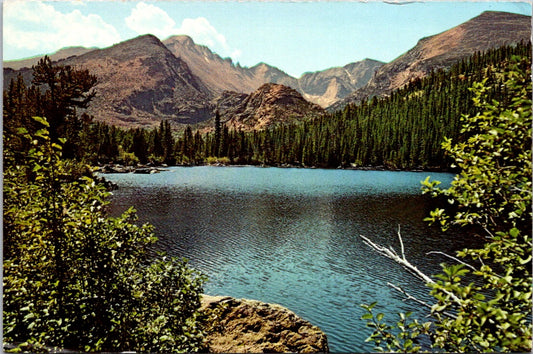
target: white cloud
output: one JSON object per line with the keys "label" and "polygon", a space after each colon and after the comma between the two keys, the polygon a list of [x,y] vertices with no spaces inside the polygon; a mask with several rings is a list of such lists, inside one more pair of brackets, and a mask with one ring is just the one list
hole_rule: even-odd
{"label": "white cloud", "polygon": [[128,27],[139,34],[152,34],[161,38],[170,36],[175,26],[174,20],[162,9],[151,4],[146,4],[140,1],[132,11],[129,17],[126,18],[125,21]]}
{"label": "white cloud", "polygon": [[202,44],[207,46],[212,50],[224,57],[229,56],[236,60],[242,53],[240,50],[232,48],[228,45],[226,38],[211,25],[207,19],[203,17],[199,17],[195,19],[188,18],[184,19],[179,27],[177,27],[175,21],[162,9],[152,4],[147,4],[140,1],[125,20],[128,27],[132,30],[139,34],[153,34],[161,39],[165,39],[173,35],[189,35],[198,44]]}
{"label": "white cloud", "polygon": [[194,19],[184,19],[182,22],[181,27],[176,30],[178,34],[186,34],[194,38],[196,42],[212,47],[219,45],[226,49],[228,46],[225,37],[221,34],[217,32],[215,28],[211,25],[207,19],[203,17],[201,17]]}
{"label": "white cloud", "polygon": [[231,53],[231,57],[235,59],[239,58],[242,54],[242,51],[240,49],[236,49]]}
{"label": "white cloud", "polygon": [[111,45],[121,40],[119,33],[113,26],[107,23],[99,16],[94,14],[84,15],[77,9],[69,13],[63,13],[56,10],[52,5],[37,1],[9,1],[4,3],[4,39],[5,45],[20,49],[34,50],[40,53],[57,50],[63,47],[72,46],[101,47]]}

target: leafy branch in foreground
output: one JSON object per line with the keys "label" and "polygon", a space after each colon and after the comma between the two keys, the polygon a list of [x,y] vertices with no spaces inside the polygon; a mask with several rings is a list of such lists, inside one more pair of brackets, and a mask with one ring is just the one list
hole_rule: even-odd
{"label": "leafy branch in foreground", "polygon": [[[482,249],[467,249],[457,252],[456,257],[446,256],[460,262],[452,265],[443,264],[443,272],[430,281],[423,277],[436,301],[431,307],[432,321],[423,324],[413,321],[407,326],[403,316],[397,324],[391,326],[381,323],[382,316],[374,315],[370,306],[362,305],[368,311],[362,318],[372,320],[367,324],[375,330],[369,339],[375,343],[379,351],[384,343],[389,351],[418,351],[422,348],[398,341],[408,337],[415,342],[423,334],[429,335],[432,348],[455,352],[499,352],[503,351],[528,352],[532,349],[532,300],[531,177],[531,60],[516,57],[506,70],[496,72],[491,81],[487,79],[473,86],[474,104],[480,112],[476,115],[463,117],[463,133],[468,137],[466,141],[455,145],[448,139],[442,145],[460,170],[449,189],[440,190],[438,181],[425,180],[423,190],[435,196],[445,196],[453,208],[452,214],[443,208],[432,211],[427,221],[439,223],[444,230],[451,226],[471,226],[482,232],[487,242]],[[375,245],[371,242],[365,242],[382,254],[397,261],[412,271],[412,264],[404,257],[400,258],[394,250]],[[505,94],[500,102],[487,100],[490,90],[503,90]],[[476,281],[466,282],[465,277]]]}
{"label": "leafy branch in foreground", "polygon": [[[23,139],[29,148],[24,159],[8,147],[4,152],[4,265],[3,289],[4,341],[17,345],[13,350],[45,351],[55,348],[89,351],[176,351],[187,352],[200,350],[205,334],[198,322],[201,293],[204,276],[189,268],[185,261],[168,257],[149,258],[148,249],[156,240],[150,225],[137,226],[133,209],[116,218],[107,217],[105,211],[108,193],[91,176],[73,177],[76,165],[61,158],[63,138],[54,143],[48,132],[48,122],[42,118],[35,118],[36,123],[42,127],[34,134],[28,133],[24,127],[19,129],[17,139]],[[4,138],[8,141],[13,137],[9,135]]]}
{"label": "leafy branch in foreground", "polygon": [[[374,342],[378,351],[383,352],[416,352],[420,351],[422,347],[419,343],[419,336],[428,334],[432,323],[428,322],[422,324],[416,319],[410,320],[411,312],[398,314],[399,319],[397,323],[393,325],[389,325],[383,322],[384,314],[380,313],[374,314],[373,309],[377,303],[376,301],[369,305],[360,305],[368,312],[362,316],[362,320],[370,320],[366,326],[374,329],[373,334],[366,340]],[[386,350],[380,346],[385,343]]]}

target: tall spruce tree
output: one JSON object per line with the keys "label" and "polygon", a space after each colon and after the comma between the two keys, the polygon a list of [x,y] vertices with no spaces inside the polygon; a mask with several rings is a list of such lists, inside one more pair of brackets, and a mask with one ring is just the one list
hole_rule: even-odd
{"label": "tall spruce tree", "polygon": [[40,88],[41,93],[42,109],[41,115],[47,118],[50,125],[50,134],[53,141],[57,141],[60,136],[67,139],[63,152],[65,157],[74,157],[77,141],[77,135],[81,129],[81,125],[77,115],[77,109],[86,109],[97,92],[93,89],[97,82],[96,76],[91,74],[85,69],[77,69],[67,65],[53,65],[49,57],[45,56],[44,58],[40,59],[37,65],[33,66],[33,77],[32,84]]}

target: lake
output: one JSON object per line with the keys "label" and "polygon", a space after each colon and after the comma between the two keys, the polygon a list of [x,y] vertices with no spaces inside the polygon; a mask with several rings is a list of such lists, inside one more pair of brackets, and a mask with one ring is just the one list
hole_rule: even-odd
{"label": "lake", "polygon": [[427,287],[393,262],[377,254],[363,243],[359,235],[364,235],[382,245],[390,245],[399,251],[397,233],[400,226],[407,258],[429,274],[436,274],[445,258],[425,253],[434,250],[450,253],[470,245],[472,241],[467,238],[441,232],[437,227],[429,227],[423,220],[433,208],[431,198],[421,195],[419,183],[429,175],[448,186],[454,175],[443,173],[241,167],[205,167],[172,167],[158,174],[106,174],[105,178],[118,184],[119,189],[113,192],[110,213],[115,216],[133,205],[137,210],[140,221],[154,224],[158,238],[157,248],[172,255],[187,257],[191,265],[210,277],[204,288],[205,293],[252,299],[283,305],[320,328],[327,334],[331,352],[366,352],[372,350],[372,345],[364,341],[372,332],[360,318],[364,311],[359,304],[379,301],[377,311],[391,314],[388,319],[395,320],[397,312],[418,311],[418,304],[402,301],[403,296],[387,286],[387,281],[396,284],[422,299],[430,299]]}

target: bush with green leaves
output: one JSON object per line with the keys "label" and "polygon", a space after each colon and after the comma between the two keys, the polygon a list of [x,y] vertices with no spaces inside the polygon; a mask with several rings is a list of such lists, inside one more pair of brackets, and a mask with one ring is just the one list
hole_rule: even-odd
{"label": "bush with green leaves", "polygon": [[47,120],[34,118],[43,127],[31,136],[23,127],[18,130],[17,139],[24,139],[31,146],[24,159],[8,148],[4,151],[4,269],[3,287],[4,342],[18,345],[13,350],[45,351],[55,347],[88,351],[172,351],[187,352],[200,350],[203,346],[204,332],[198,321],[202,287],[205,277],[188,266],[185,260],[162,256],[150,256],[149,247],[157,240],[150,225],[136,226],[135,212],[131,209],[118,217],[107,217],[106,210],[108,193],[91,174],[80,177],[74,172],[79,168],[76,163],[61,159],[63,138],[54,143],[49,136]]}
{"label": "bush with green leaves", "polygon": [[[466,225],[486,238],[486,243],[482,249],[467,249],[457,252],[457,264],[449,265],[443,264],[443,273],[435,276],[435,282],[429,284],[435,302],[431,307],[432,321],[421,324],[413,320],[407,324],[405,315],[397,324],[389,325],[382,322],[383,314],[373,314],[374,304],[366,305],[368,325],[375,329],[369,340],[374,342],[379,350],[410,352],[422,350],[419,345],[414,345],[422,334],[430,337],[432,349],[454,352],[529,352],[532,348],[532,253],[531,222],[532,174],[531,133],[532,118],[531,105],[531,58],[514,58],[504,70],[492,72],[492,79],[483,80],[472,88],[475,94],[474,103],[479,112],[473,116],[464,116],[462,133],[466,139],[456,144],[447,139],[443,144],[444,149],[452,157],[460,171],[448,189],[439,189],[439,182],[426,179],[423,183],[423,192],[447,198],[453,209],[435,209],[426,220],[440,224],[443,229]],[[500,101],[487,101],[487,94],[492,90],[501,90]]]}

